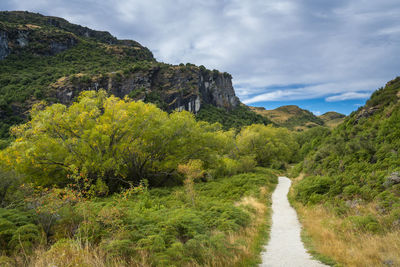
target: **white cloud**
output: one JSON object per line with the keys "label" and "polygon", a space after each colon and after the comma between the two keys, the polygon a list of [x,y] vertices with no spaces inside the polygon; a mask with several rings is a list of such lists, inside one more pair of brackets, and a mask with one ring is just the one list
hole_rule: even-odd
{"label": "white cloud", "polygon": [[[376,81],[367,79],[363,81],[351,83],[350,84],[337,82],[314,85],[309,85],[298,88],[292,88],[289,86],[283,89],[264,89],[271,91],[266,93],[260,93],[254,96],[249,96],[250,89],[238,91],[238,93],[243,99],[243,103],[248,104],[270,101],[288,101],[309,99],[322,98],[326,98],[327,101],[335,101],[353,99],[361,99],[369,97],[372,91],[360,93],[356,92],[364,88],[372,88],[372,87]],[[333,94],[340,94],[335,96],[330,96]],[[260,92],[259,88],[258,92]]]}
{"label": "white cloud", "polygon": [[355,99],[368,99],[366,98],[370,97],[371,93],[367,93],[351,92],[347,92],[349,93],[345,93],[328,97],[325,100],[329,102],[339,101]]}

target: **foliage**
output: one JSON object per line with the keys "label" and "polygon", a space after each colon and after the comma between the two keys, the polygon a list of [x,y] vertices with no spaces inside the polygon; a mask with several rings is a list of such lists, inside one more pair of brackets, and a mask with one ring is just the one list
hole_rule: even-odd
{"label": "foliage", "polygon": [[69,107],[59,104],[52,105],[43,109],[37,105],[31,112],[32,120],[26,124],[13,128],[16,139],[14,143],[1,153],[2,160],[15,167],[19,172],[27,174],[35,183],[46,185],[54,184],[65,185],[72,180],[80,183],[86,179],[94,183],[99,179],[103,180],[112,192],[120,186],[136,183],[145,178],[153,185],[157,185],[168,182],[169,178],[173,179],[178,163],[191,159],[201,159],[207,168],[216,159],[217,155],[229,149],[232,138],[231,133],[220,131],[220,127],[203,122],[196,122],[192,114],[188,112],[177,112],[170,114],[165,113],[151,104],[120,99],[113,97],[107,98],[104,91],[97,92],[87,91],[82,94],[78,101]]}
{"label": "foliage", "polygon": [[[37,14],[26,12],[0,12],[0,29],[5,32],[14,40],[19,39],[21,35],[26,37],[27,43],[23,48],[16,44],[12,46],[12,53],[0,62],[0,138],[8,138],[10,126],[21,123],[26,120],[24,113],[31,107],[32,103],[38,100],[45,100],[51,102],[58,101],[49,95],[50,85],[62,77],[83,73],[85,77],[107,73],[117,70],[137,70],[143,67],[142,61],[154,61],[152,54],[148,49],[133,41],[124,41],[118,40],[107,32],[94,31],[82,26],[71,24],[64,19],[53,17],[47,17]],[[58,53],[51,52],[51,45],[68,43],[73,40],[74,45],[65,50]],[[34,28],[26,26],[34,24]]]}
{"label": "foliage", "polygon": [[0,208],[0,253],[4,254],[6,253],[10,254],[12,252],[17,253],[19,252],[24,253],[28,253],[32,251],[34,245],[39,243],[41,237],[41,233],[37,225],[34,224],[34,216],[28,212],[22,211],[15,209],[6,209]]}
{"label": "foliage", "polygon": [[196,118],[198,120],[207,121],[211,123],[217,122],[221,124],[225,130],[233,128],[240,129],[241,127],[250,125],[255,123],[264,124],[272,124],[272,122],[266,118],[263,117],[250,110],[247,106],[239,106],[230,111],[225,110],[211,105],[203,105],[199,112],[197,113]]}
{"label": "foliage", "polygon": [[196,180],[203,177],[204,176],[203,163],[201,160],[188,160],[190,161],[186,164],[182,164],[178,165],[178,172],[184,175],[185,175],[186,179],[185,178],[184,183],[186,190],[186,191],[192,202],[193,207],[195,204],[195,197],[194,184],[195,180]]}
{"label": "foliage", "polygon": [[398,224],[394,218],[400,198],[399,191],[399,184],[393,181],[397,179],[400,163],[400,106],[399,97],[400,79],[396,78],[383,88],[376,91],[367,102],[366,106],[360,108],[357,112],[353,112],[345,121],[330,133],[326,130],[315,129],[297,137],[301,146],[301,155],[306,155],[304,160],[300,165],[304,171],[310,175],[296,185],[296,199],[305,204],[324,203],[335,213],[341,216],[348,216],[349,208],[355,205],[374,205],[378,213],[378,221],[372,220],[371,211],[366,211],[359,217],[348,219],[359,229],[375,233],[381,232],[381,226],[387,231],[398,228]]}
{"label": "foliage", "polygon": [[275,168],[284,168],[285,164],[290,162],[296,158],[298,146],[291,132],[284,128],[275,128],[271,126],[266,126],[259,124],[254,124],[243,128],[237,136],[237,147],[240,153],[238,154],[254,156],[255,159],[260,166],[271,166]]}
{"label": "foliage", "polygon": [[13,171],[7,171],[0,168],[0,208],[2,207],[6,207],[14,203],[18,202],[21,198],[15,194],[19,187],[21,183],[21,176],[16,173]]}
{"label": "foliage", "polygon": [[[36,217],[27,217],[18,233],[24,231],[23,239],[33,244],[49,242],[47,251],[43,253],[43,258],[53,257],[52,261],[77,262],[86,260],[80,247],[97,248],[101,262],[111,262],[116,258],[122,259],[127,265],[139,262],[143,265],[161,266],[159,265],[180,266],[190,264],[205,265],[211,262],[217,257],[227,260],[237,254],[240,249],[240,240],[232,241],[228,238],[233,234],[249,226],[255,211],[247,206],[237,206],[237,202],[247,196],[263,197],[259,187],[265,187],[269,193],[277,182],[276,176],[268,169],[257,168],[254,172],[216,179],[208,182],[199,181],[192,184],[196,194],[196,206],[187,200],[185,187],[158,188],[148,189],[145,182],[140,185],[106,198],[88,199],[77,202],[73,205],[69,205],[68,212],[61,206],[52,206],[57,216],[46,240],[39,236],[31,223],[34,222],[43,229],[42,221],[36,221]],[[187,168],[194,177],[201,177],[200,162],[193,161],[188,163]],[[5,239],[9,255],[13,251],[19,251],[19,247],[15,246],[11,235]],[[17,214],[15,210],[0,210],[0,217],[10,220],[9,215],[1,217],[2,211],[8,214]],[[40,203],[35,210],[50,211],[49,207],[43,207]],[[13,222],[6,227],[16,233]],[[60,252],[59,261],[53,258]],[[49,203],[58,201],[47,198]],[[42,195],[54,195],[53,191]],[[23,248],[30,248],[28,242]]]}

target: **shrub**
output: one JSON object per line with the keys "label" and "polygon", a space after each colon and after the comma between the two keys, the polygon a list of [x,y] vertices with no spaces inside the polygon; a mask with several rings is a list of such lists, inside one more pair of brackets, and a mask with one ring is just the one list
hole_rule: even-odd
{"label": "shrub", "polygon": [[320,202],[324,199],[324,195],[328,193],[330,189],[334,182],[333,178],[322,176],[314,176],[310,177],[307,177],[298,183],[295,188],[295,199],[302,202],[304,204],[310,203],[311,204],[315,204]]}
{"label": "shrub", "polygon": [[14,232],[9,244],[10,244],[11,248],[15,251],[21,252],[22,251],[25,253],[31,253],[35,245],[39,243],[41,238],[40,232],[38,227],[36,225],[32,224],[26,224],[16,229],[16,231]]}
{"label": "shrub", "polygon": [[353,225],[355,229],[365,232],[377,233],[377,232],[381,231],[381,227],[378,221],[373,215],[369,214],[365,216],[352,216],[348,217],[348,219]]}

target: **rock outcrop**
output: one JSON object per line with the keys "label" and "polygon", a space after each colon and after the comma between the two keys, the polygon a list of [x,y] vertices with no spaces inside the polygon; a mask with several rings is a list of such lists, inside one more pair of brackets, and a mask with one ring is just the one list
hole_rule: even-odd
{"label": "rock outcrop", "polygon": [[48,33],[43,36],[41,32],[35,28],[31,28],[32,25],[19,28],[11,28],[0,24],[0,60],[5,59],[10,53],[19,53],[23,51],[29,52],[33,54],[51,56],[64,51],[78,44],[78,40],[72,33]]}
{"label": "rock outcrop", "polygon": [[9,54],[14,53],[26,52],[38,55],[54,55],[64,51],[78,44],[81,39],[101,43],[104,45],[114,45],[119,47],[118,49],[130,50],[128,54],[136,54],[136,60],[155,60],[150,50],[133,40],[119,40],[108,32],[104,31],[97,31],[78,25],[70,23],[65,19],[27,12],[19,11],[0,11],[0,60],[6,58]]}
{"label": "rock outcrop", "polygon": [[232,84],[231,77],[229,74],[206,70],[193,65],[181,66],[175,66],[155,63],[145,69],[133,70],[128,73],[116,72],[98,76],[90,77],[80,74],[62,78],[55,83],[51,84],[49,92],[51,97],[58,99],[61,103],[70,104],[83,90],[94,90],[105,89],[114,95],[122,98],[128,95],[133,99],[156,103],[162,108],[168,111],[177,110],[186,110],[194,113],[198,112],[203,104],[209,104],[229,110],[239,105],[240,101],[236,96]]}
{"label": "rock outcrop", "polygon": [[4,59],[6,57],[10,54],[10,50],[8,44],[8,36],[6,32],[2,31],[0,31],[0,60]]}

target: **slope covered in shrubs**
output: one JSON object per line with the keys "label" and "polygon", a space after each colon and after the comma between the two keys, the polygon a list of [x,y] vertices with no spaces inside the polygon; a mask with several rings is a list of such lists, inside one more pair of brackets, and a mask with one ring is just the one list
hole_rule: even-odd
{"label": "slope covered in shrubs", "polygon": [[[184,111],[167,114],[154,105],[110,96],[101,90],[83,92],[77,102],[68,107],[61,104],[46,105],[38,104],[31,111],[31,121],[11,129],[15,139],[7,148],[0,151],[0,174],[2,178],[0,192],[2,209],[0,215],[1,221],[0,234],[4,235],[1,245],[2,260],[16,265],[20,264],[40,266],[71,264],[77,262],[99,266],[134,266],[231,265],[247,262],[254,264],[265,236],[269,196],[277,180],[274,172],[257,166],[283,168],[297,157],[295,137],[288,130],[257,124],[245,127],[238,133],[234,130],[224,131],[220,124],[197,121],[192,113]],[[21,218],[26,218],[23,223],[9,218],[8,213],[21,214]],[[53,257],[62,253],[69,257]],[[17,237],[22,243],[14,243]]]}
{"label": "slope covered in shrubs", "polygon": [[[396,78],[374,93],[364,106],[351,114],[344,122],[331,132],[318,130],[311,132],[307,142],[299,140],[301,145],[300,154],[306,155],[304,161],[293,169],[293,177],[301,171],[305,173],[306,177],[296,183],[293,193],[293,198],[298,201],[297,208],[305,217],[305,223],[309,218],[322,217],[314,225],[310,224],[307,230],[312,234],[320,252],[329,255],[340,263],[347,265],[380,265],[385,261],[391,262],[395,265],[400,263],[400,258],[395,247],[385,245],[390,240],[400,240],[400,105],[400,78]],[[322,240],[329,238],[332,246],[325,246]],[[330,221],[329,226],[324,225],[324,219]],[[344,247],[339,250],[333,247]],[[353,251],[349,247],[358,248]]]}

